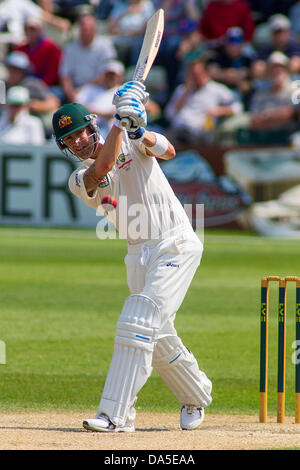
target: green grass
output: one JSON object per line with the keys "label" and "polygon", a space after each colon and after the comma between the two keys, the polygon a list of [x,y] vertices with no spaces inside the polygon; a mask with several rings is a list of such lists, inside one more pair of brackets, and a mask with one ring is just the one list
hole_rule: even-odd
{"label": "green grass", "polygon": [[[1,228],[0,235],[0,338],[6,345],[7,363],[0,366],[0,410],[48,409],[96,409],[112,355],[115,327],[124,300],[128,294],[123,259],[126,253],[126,242],[121,240],[98,241],[94,231],[8,228]],[[267,274],[291,275],[299,274],[298,242],[265,239],[252,234],[206,231],[204,255],[191,287],[177,315],[175,326],[187,347],[192,350],[202,368],[213,381],[213,403],[207,411],[213,413],[258,413],[260,277]],[[172,394],[154,372],[139,395],[138,410],[177,411],[180,406]],[[286,414],[294,414],[294,367],[291,360],[293,351],[291,345],[295,338],[295,287],[289,284],[288,293],[287,355],[287,383]],[[271,299],[269,397],[269,410],[272,415],[276,412],[277,334],[277,312],[278,290],[271,288]]]}

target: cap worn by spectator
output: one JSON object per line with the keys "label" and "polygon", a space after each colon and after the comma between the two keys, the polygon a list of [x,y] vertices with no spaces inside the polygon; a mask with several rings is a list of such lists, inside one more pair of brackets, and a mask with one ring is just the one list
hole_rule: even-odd
{"label": "cap worn by spectator", "polygon": [[30,95],[28,89],[25,88],[20,86],[14,86],[9,89],[7,93],[7,104],[12,105],[21,106],[29,103],[30,99]]}
{"label": "cap worn by spectator", "polygon": [[197,30],[197,22],[191,19],[187,18],[185,18],[179,22],[179,33],[182,35],[191,33]]}
{"label": "cap worn by spectator", "polygon": [[104,69],[104,72],[113,72],[117,74],[122,74],[125,72],[125,68],[121,61],[115,60],[110,60],[106,65]]}
{"label": "cap worn by spectator", "polygon": [[242,44],[243,42],[243,31],[241,28],[237,27],[232,27],[227,30],[225,37],[225,42],[228,44]]}
{"label": "cap worn by spectator", "polygon": [[284,15],[280,14],[275,14],[269,18],[268,24],[271,32],[281,31],[285,30],[289,30],[291,26],[290,20]]}
{"label": "cap worn by spectator", "polygon": [[268,62],[269,65],[275,65],[288,66],[289,62],[289,58],[283,53],[279,51],[274,51],[269,57],[267,62]]}
{"label": "cap worn by spectator", "polygon": [[5,65],[9,66],[28,71],[29,69],[30,71],[30,61],[28,57],[25,53],[16,51],[8,55],[5,61]]}

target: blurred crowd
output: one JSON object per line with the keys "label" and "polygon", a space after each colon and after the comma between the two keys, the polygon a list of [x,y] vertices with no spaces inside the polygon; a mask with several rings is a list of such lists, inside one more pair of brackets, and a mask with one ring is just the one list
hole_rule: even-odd
{"label": "blurred crowd", "polygon": [[287,145],[300,127],[300,1],[292,0],[118,0],[0,0],[0,79],[6,90],[5,96],[0,96],[0,141],[15,144],[42,144],[52,140],[51,119],[53,113],[62,103],[77,102],[84,104],[97,115],[104,137],[108,132],[113,115],[112,97],[117,87],[124,82],[131,79],[142,42],[147,21],[159,7],[165,10],[165,30],[159,52],[146,83],[151,98],[147,104],[149,127],[162,132],[178,144],[204,145],[213,143],[235,145],[252,144]]}

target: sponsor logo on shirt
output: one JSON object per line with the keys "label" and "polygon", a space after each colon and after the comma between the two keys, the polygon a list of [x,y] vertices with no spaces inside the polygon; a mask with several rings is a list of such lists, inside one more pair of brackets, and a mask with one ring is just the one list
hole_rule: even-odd
{"label": "sponsor logo on shirt", "polygon": [[80,186],[80,181],[79,174],[77,173],[75,173],[75,182],[76,186],[80,187],[81,185]]}
{"label": "sponsor logo on shirt", "polygon": [[101,179],[98,185],[99,188],[103,188],[109,185],[109,180],[108,176],[105,176],[105,177]]}
{"label": "sponsor logo on shirt", "polygon": [[178,264],[174,264],[170,262],[165,265],[168,267],[172,267],[179,268],[179,265]]}

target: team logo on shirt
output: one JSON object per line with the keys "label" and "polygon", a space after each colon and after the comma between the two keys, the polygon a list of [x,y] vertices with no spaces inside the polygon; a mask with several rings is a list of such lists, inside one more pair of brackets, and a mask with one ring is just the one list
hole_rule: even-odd
{"label": "team logo on shirt", "polygon": [[129,170],[131,166],[132,159],[128,160],[126,160],[126,157],[124,153],[121,153],[118,157],[118,162],[117,162],[119,170],[120,169]]}
{"label": "team logo on shirt", "polygon": [[125,162],[126,161],[126,157],[125,157],[124,153],[122,153],[118,156],[118,160],[121,164]]}
{"label": "team logo on shirt", "polygon": [[70,116],[62,115],[59,120],[58,123],[58,124],[61,129],[73,123],[72,122],[72,121]]}

